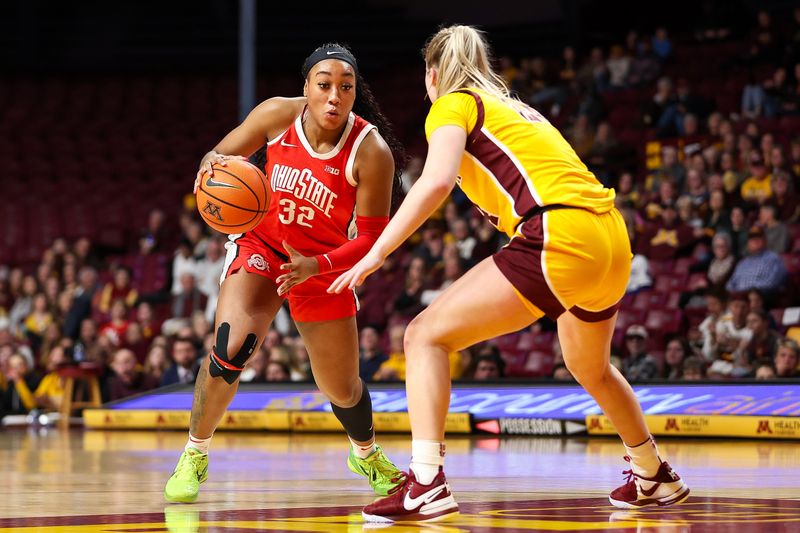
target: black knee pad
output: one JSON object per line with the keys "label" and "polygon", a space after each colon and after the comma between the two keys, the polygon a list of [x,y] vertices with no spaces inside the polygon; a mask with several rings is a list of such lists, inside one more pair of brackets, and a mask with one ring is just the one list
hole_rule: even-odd
{"label": "black knee pad", "polygon": [[230,329],[230,323],[224,322],[218,327],[215,344],[210,355],[209,374],[213,377],[222,377],[228,384],[232,384],[239,376],[245,364],[253,352],[257,344],[257,337],[254,333],[249,333],[246,338],[241,347],[233,358],[229,358],[227,351]]}

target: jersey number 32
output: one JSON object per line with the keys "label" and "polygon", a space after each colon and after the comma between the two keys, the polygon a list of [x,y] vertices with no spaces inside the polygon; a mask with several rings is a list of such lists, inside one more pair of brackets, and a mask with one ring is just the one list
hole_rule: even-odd
{"label": "jersey number 32", "polygon": [[279,208],[278,217],[281,223],[288,225],[296,222],[298,225],[309,228],[313,228],[310,222],[314,219],[314,212],[312,208],[307,206],[297,206],[296,202],[288,198],[284,198],[279,201],[280,210]]}

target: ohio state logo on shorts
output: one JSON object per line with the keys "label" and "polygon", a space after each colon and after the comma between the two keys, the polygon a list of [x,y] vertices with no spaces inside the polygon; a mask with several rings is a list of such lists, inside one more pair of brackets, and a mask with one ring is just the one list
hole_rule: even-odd
{"label": "ohio state logo on shorts", "polygon": [[263,256],[259,254],[252,254],[249,258],[247,262],[248,266],[263,271],[268,269],[268,265],[265,260]]}

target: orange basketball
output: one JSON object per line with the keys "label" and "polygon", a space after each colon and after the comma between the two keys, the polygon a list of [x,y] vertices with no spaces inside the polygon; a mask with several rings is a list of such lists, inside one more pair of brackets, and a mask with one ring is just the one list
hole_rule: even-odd
{"label": "orange basketball", "polygon": [[196,192],[197,208],[207,224],[217,231],[228,234],[244,233],[250,231],[260,223],[268,208],[270,193],[266,178],[260,169],[247,161],[233,159],[229,159],[226,166],[222,166],[217,163],[213,164],[213,177],[207,173],[203,174]]}

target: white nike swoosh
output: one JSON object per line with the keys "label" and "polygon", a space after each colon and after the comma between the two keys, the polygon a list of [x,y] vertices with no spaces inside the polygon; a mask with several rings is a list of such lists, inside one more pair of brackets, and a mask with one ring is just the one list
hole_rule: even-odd
{"label": "white nike swoosh", "polygon": [[403,504],[405,509],[409,511],[416,510],[420,505],[431,502],[433,500],[446,488],[444,485],[440,485],[415,498],[411,498],[409,493],[406,494]]}
{"label": "white nike swoosh", "polygon": [[328,55],[330,55],[335,54],[340,52],[334,51],[327,51],[326,54]]}
{"label": "white nike swoosh", "polygon": [[218,187],[231,188],[240,189],[240,187],[233,185],[221,182],[214,181],[212,177],[208,177],[206,181],[205,185],[211,187]]}
{"label": "white nike swoosh", "polygon": [[284,139],[281,139],[281,143],[280,141],[281,146],[290,147],[298,147],[297,145],[286,143]]}

